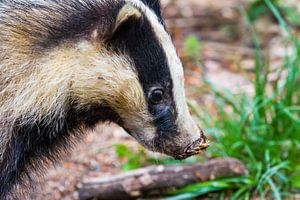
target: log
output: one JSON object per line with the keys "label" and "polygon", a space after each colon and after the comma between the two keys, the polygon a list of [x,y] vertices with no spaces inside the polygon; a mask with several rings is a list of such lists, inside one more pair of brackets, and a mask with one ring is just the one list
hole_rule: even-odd
{"label": "log", "polygon": [[217,159],[211,160],[204,164],[161,166],[153,166],[140,169],[116,176],[112,176],[105,178],[95,178],[84,181],[82,186],[79,190],[79,200],[98,199],[108,200],[127,199],[133,199],[157,196],[164,194],[171,189],[179,188],[193,183],[202,182],[219,178],[240,176],[247,174],[247,168],[239,161],[232,158],[226,159]]}

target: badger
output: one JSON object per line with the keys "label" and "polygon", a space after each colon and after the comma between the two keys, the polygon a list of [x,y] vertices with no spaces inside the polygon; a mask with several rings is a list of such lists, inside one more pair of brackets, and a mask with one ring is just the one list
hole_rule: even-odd
{"label": "badger", "polygon": [[159,0],[0,0],[0,200],[12,195],[16,188],[27,186],[35,176],[56,161],[90,130],[102,122],[114,122],[122,127],[143,146],[150,150],[166,154],[177,159],[184,159],[199,152],[207,147],[207,141],[202,131],[192,118],[189,112],[185,96],[183,67],[165,27]]}

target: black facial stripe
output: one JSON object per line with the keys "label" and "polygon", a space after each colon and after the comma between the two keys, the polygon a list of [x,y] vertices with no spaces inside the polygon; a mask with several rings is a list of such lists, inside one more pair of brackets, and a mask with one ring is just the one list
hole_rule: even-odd
{"label": "black facial stripe", "polygon": [[[103,34],[98,37],[103,37],[110,32],[113,25],[114,20],[117,16],[120,10],[125,3],[125,1],[116,2],[110,1],[104,1],[102,4],[97,1],[93,0],[85,1],[85,4],[81,3],[80,1],[76,0],[67,5],[73,9],[64,19],[60,27],[61,28],[56,31],[55,28],[53,33],[51,32],[47,39],[43,41],[43,45],[55,44],[55,40],[58,42],[65,39],[75,39],[78,37],[82,37],[82,35],[89,34],[88,32],[92,28],[98,28],[98,33]],[[60,12],[66,12],[67,8],[62,3]],[[68,3],[66,0],[66,4]]]}
{"label": "black facial stripe", "polygon": [[[37,2],[14,2],[9,5],[9,12],[11,20],[0,19],[0,24],[13,27],[16,26],[10,22],[13,21],[17,21],[23,24],[25,28],[20,27],[14,31],[22,35],[26,35],[31,39],[35,48],[40,49],[38,48],[46,49],[57,46],[58,44],[67,40],[74,40],[87,36],[92,29],[97,28],[99,33],[103,38],[107,34],[109,34],[114,25],[115,20],[120,10],[125,4],[125,0],[117,1],[106,1],[100,2],[97,0],[87,0],[83,1],[75,0],[70,0],[61,2],[56,0],[49,0],[48,4]],[[26,13],[25,18],[17,14],[19,13]],[[38,14],[32,10],[39,10]],[[29,30],[26,26],[31,27]]]}
{"label": "black facial stripe", "polygon": [[[2,5],[10,5],[7,14],[8,16],[11,12],[10,20],[5,19],[0,19],[0,24],[15,27],[15,24],[12,24],[11,21],[18,21],[24,25],[24,28],[20,27],[14,30],[17,33],[29,36],[35,48],[40,49],[55,47],[62,41],[66,40],[82,38],[84,36],[89,35],[89,31],[94,28],[97,28],[99,33],[103,37],[110,33],[114,25],[115,20],[120,10],[125,4],[125,0],[115,1],[104,1],[100,2],[97,0],[88,0],[84,1],[74,0],[70,0],[62,2],[55,0],[49,0],[48,4],[41,2],[33,2],[29,1],[8,3],[6,2]],[[162,24],[164,24],[161,12],[161,8],[159,0],[142,0],[140,1],[154,11]],[[18,13],[25,14],[25,17],[21,17]],[[33,11],[38,10],[38,14]],[[26,26],[31,27],[29,30]]]}
{"label": "black facial stripe", "polygon": [[[125,51],[133,60],[139,79],[144,91],[145,98],[148,100],[148,94],[152,87],[162,87],[165,91],[166,97],[166,101],[164,105],[170,107],[170,111],[163,111],[161,106],[153,106],[148,101],[148,109],[153,117],[155,125],[158,129],[166,130],[167,128],[175,127],[175,121],[177,117],[173,94],[173,84],[167,58],[165,53],[153,30],[150,22],[145,15],[140,19],[132,18],[122,25],[116,32],[112,38],[108,41],[108,45],[116,51]],[[163,113],[166,114],[163,116],[157,116]]]}

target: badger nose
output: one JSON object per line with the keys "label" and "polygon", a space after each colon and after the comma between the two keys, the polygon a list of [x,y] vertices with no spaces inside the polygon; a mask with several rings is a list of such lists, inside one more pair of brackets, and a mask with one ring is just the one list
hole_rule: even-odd
{"label": "badger nose", "polygon": [[185,159],[193,155],[199,154],[200,153],[205,150],[210,146],[209,141],[204,134],[202,130],[201,133],[201,137],[195,141],[189,144],[184,148],[183,153],[177,156],[176,155],[176,159],[180,160]]}

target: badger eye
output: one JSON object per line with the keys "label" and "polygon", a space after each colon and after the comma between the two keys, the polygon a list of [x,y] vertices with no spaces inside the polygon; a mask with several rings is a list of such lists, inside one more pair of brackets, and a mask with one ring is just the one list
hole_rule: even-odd
{"label": "badger eye", "polygon": [[149,97],[150,102],[155,105],[156,105],[162,102],[163,100],[163,90],[161,89],[156,89],[152,91]]}

